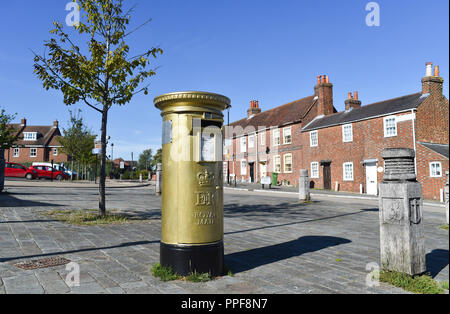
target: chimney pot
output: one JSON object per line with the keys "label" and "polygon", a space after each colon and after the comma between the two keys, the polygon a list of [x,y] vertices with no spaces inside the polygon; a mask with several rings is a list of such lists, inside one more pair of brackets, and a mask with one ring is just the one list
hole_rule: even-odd
{"label": "chimney pot", "polygon": [[348,94],[348,99],[353,99],[352,94],[350,91]]}
{"label": "chimney pot", "polygon": [[358,93],[356,90],[354,93],[354,99],[357,100],[358,100]]}
{"label": "chimney pot", "polygon": [[426,65],[426,75],[424,76],[429,77],[433,75],[432,70],[432,62],[427,62]]}
{"label": "chimney pot", "polygon": [[434,69],[434,75],[435,77],[439,77],[440,75],[439,67],[437,64]]}
{"label": "chimney pot", "polygon": [[327,76],[325,76],[325,83],[329,83],[329,77]]}
{"label": "chimney pot", "polygon": [[21,120],[21,124],[25,126],[26,126],[26,118],[22,118]]}
{"label": "chimney pot", "polygon": [[57,128],[58,128],[59,124],[58,120],[55,120],[54,123],[54,127]]}

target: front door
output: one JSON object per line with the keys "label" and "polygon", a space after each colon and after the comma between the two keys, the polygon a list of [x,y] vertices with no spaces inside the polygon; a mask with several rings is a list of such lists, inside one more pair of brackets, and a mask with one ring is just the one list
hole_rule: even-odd
{"label": "front door", "polygon": [[324,163],[323,166],[323,171],[324,189],[327,190],[331,190],[331,164],[329,163]]}
{"label": "front door", "polygon": [[378,195],[377,171],[377,164],[375,163],[370,163],[366,164],[366,193],[370,195]]}
{"label": "front door", "polygon": [[262,178],[267,176],[267,169],[266,164],[260,164],[260,177]]}
{"label": "front door", "polygon": [[253,184],[255,180],[254,181],[255,175],[254,177],[255,171],[255,163],[249,163],[250,169],[250,179]]}

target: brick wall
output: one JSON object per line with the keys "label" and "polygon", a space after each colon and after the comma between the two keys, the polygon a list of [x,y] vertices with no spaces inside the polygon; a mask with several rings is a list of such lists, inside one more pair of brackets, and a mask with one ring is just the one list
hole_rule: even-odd
{"label": "brick wall", "polygon": [[66,162],[68,161],[67,155],[60,152],[59,151],[57,156],[53,156],[52,148],[37,148],[37,153],[36,157],[30,157],[30,148],[26,147],[20,147],[19,150],[19,157],[13,157],[14,148],[9,149],[9,151],[5,150],[4,156],[6,161],[18,163],[22,163],[45,162],[51,162],[52,158],[55,163]]}
{"label": "brick wall", "polygon": [[[384,167],[381,153],[384,148],[391,147],[397,147],[414,148],[412,126],[412,121],[408,120],[397,123],[397,136],[393,137],[384,137],[384,121],[383,117],[377,118],[353,123],[353,142],[343,142],[342,125],[317,130],[318,132],[318,147],[310,147],[310,132],[306,132],[302,133],[303,149],[303,161],[305,169],[308,169],[311,177],[311,162],[320,162],[326,160],[331,161],[331,186],[334,190],[336,181],[339,183],[339,191],[360,192],[360,184],[363,184],[364,191],[366,191],[366,178],[365,167],[362,162],[369,159],[378,159],[378,167]],[[354,177],[352,181],[343,181],[343,164],[347,162],[353,162]],[[319,167],[320,177],[317,179],[311,179],[314,183],[315,188],[324,188],[323,175],[323,167]],[[378,172],[378,182],[381,182],[383,174]],[[404,113],[396,116],[406,116],[410,113]]]}
{"label": "brick wall", "polygon": [[[420,144],[418,144],[416,153],[417,163],[417,173],[418,181],[422,183],[423,197],[426,199],[440,200],[440,189],[444,189],[446,181],[445,171],[449,171],[449,160],[443,156],[435,152]],[[430,162],[440,162],[442,166],[442,172],[440,177],[431,177],[430,170]]]}

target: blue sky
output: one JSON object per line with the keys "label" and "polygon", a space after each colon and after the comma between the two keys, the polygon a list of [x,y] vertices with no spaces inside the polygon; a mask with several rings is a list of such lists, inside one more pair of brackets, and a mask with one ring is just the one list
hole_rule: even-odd
{"label": "blue sky", "polygon": [[[131,160],[131,151],[136,156],[146,148],[158,149],[161,142],[161,118],[153,103],[154,97],[167,92],[190,90],[210,91],[225,95],[232,99],[231,121],[244,118],[251,99],[258,99],[262,108],[266,110],[313,94],[317,74],[327,74],[334,85],[334,102],[338,110],[343,110],[348,91],[358,91],[363,105],[420,91],[426,60],[439,65],[444,79],[444,93],[448,98],[449,60],[449,4],[447,0],[379,0],[380,14],[380,27],[367,27],[365,6],[371,1],[359,0],[334,1],[294,0],[266,1],[246,0],[125,0],[127,5],[138,4],[133,19],[135,26],[151,16],[152,22],[131,36],[129,42],[133,54],[154,46],[160,46],[165,53],[153,64],[159,67],[157,75],[150,79],[150,91],[148,96],[138,95],[126,106],[113,108],[110,112],[108,133],[115,145],[114,156]],[[55,19],[64,23],[67,13],[65,7],[68,0],[51,0],[39,1],[25,0],[21,1],[1,1],[0,8],[0,87],[1,92],[0,107],[17,114],[17,120],[25,116],[31,125],[50,125],[56,118],[64,128],[69,120],[68,109],[81,109],[88,125],[95,133],[99,133],[101,115],[82,104],[69,108],[64,105],[60,91],[45,91],[33,72],[33,56],[30,49],[42,54],[44,40],[51,38],[49,32]]]}

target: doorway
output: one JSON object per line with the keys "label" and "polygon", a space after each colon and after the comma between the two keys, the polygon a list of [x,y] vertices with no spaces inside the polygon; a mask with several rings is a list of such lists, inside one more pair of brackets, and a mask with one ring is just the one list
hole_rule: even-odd
{"label": "doorway", "polygon": [[253,183],[255,182],[255,163],[253,162],[251,163],[249,163],[250,171],[250,182]]}
{"label": "doorway", "polygon": [[323,170],[323,188],[326,190],[331,190],[331,162],[322,162]]}
{"label": "doorway", "polygon": [[366,169],[366,193],[369,195],[378,195],[377,171],[377,164],[375,163],[368,163],[365,165]]}

